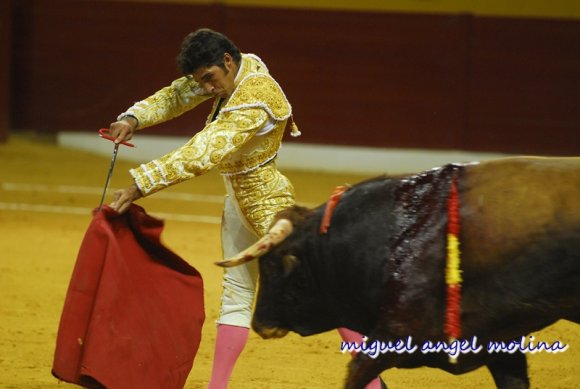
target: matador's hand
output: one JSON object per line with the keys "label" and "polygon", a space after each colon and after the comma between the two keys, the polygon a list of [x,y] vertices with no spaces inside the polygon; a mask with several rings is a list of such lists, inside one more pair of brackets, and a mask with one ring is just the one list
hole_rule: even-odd
{"label": "matador's hand", "polygon": [[109,129],[111,136],[115,139],[115,143],[120,143],[132,139],[133,135],[138,124],[136,119],[129,117],[125,117],[121,120],[116,122],[111,123]]}
{"label": "matador's hand", "polygon": [[137,186],[134,184],[124,189],[118,190],[114,192],[114,200],[109,206],[116,211],[121,214],[128,210],[132,202],[142,197],[142,195]]}

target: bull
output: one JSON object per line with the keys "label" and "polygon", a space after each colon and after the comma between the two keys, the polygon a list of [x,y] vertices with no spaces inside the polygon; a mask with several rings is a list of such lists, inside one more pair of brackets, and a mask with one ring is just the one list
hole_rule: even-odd
{"label": "bull", "polygon": [[[470,164],[451,164],[418,174],[392,177],[383,176],[354,185],[344,192],[332,215],[328,232],[321,235],[320,226],[325,214],[326,203],[314,209],[297,206],[280,213],[270,230],[260,241],[235,257],[218,263],[222,266],[233,266],[259,258],[259,285],[252,327],[262,338],[279,338],[292,331],[306,337],[344,326],[368,336],[367,344],[412,339],[415,344],[450,341],[445,333],[448,215],[450,186],[455,182],[458,196],[461,287],[460,316],[461,339],[477,339],[479,343],[516,341],[561,319],[580,323],[580,158],[515,157]],[[345,385],[347,389],[362,388],[378,374],[389,368],[435,367],[454,374],[462,374],[483,366],[488,368],[498,388],[529,388],[526,353],[493,353],[485,349],[480,352],[466,353],[451,361],[446,353],[386,352],[375,358],[361,352],[350,362]]]}

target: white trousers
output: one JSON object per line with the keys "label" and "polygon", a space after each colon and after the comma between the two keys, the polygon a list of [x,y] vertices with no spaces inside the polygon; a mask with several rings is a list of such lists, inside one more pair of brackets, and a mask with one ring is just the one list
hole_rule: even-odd
{"label": "white trousers", "polygon": [[[224,268],[223,289],[220,314],[217,323],[249,328],[252,316],[252,310],[258,275],[258,264],[255,260],[242,265],[230,268]],[[257,241],[258,237],[251,229],[247,227],[241,214],[236,206],[234,197],[229,195],[225,198],[222,222],[221,240],[224,258],[229,258],[242,251]]]}

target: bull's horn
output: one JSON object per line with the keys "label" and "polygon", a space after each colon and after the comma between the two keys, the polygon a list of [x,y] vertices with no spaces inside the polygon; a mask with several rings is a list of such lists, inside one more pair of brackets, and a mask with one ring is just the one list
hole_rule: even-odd
{"label": "bull's horn", "polygon": [[291,221],[287,219],[280,219],[273,225],[267,233],[254,244],[232,258],[217,262],[215,264],[222,267],[230,267],[237,266],[255,259],[265,254],[284,240],[293,230],[293,226]]}

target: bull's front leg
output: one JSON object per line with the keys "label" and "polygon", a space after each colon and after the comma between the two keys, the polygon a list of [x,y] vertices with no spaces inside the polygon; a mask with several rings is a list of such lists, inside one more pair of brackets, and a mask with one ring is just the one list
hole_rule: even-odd
{"label": "bull's front leg", "polygon": [[500,353],[486,365],[491,373],[495,383],[498,389],[529,389],[526,354],[517,352],[516,353],[510,354]]}
{"label": "bull's front leg", "polygon": [[347,389],[364,389],[366,385],[372,381],[382,370],[379,366],[376,359],[372,359],[366,356],[362,357],[358,355],[348,364],[348,372],[344,388]]}
{"label": "bull's front leg", "polygon": [[388,353],[379,355],[378,357],[374,359],[363,353],[359,353],[348,365],[348,371],[344,389],[362,389],[383,371],[391,367],[395,366],[395,362],[394,358],[399,358],[404,357],[401,355]]}

